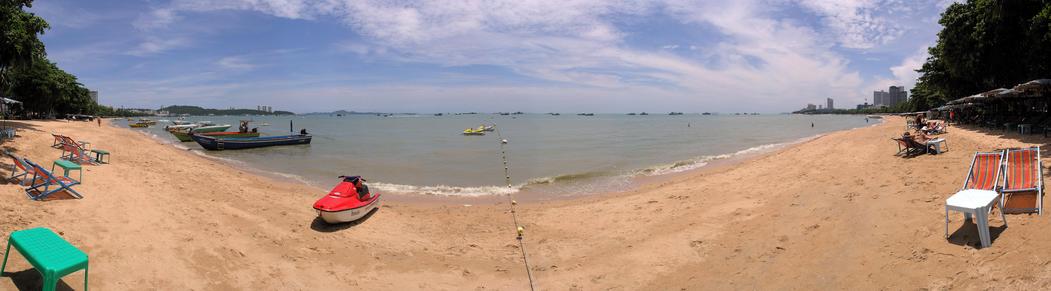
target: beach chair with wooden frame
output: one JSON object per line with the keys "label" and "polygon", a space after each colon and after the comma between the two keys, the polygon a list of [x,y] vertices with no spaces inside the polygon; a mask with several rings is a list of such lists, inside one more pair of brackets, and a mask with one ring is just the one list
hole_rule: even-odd
{"label": "beach chair with wooden frame", "polygon": [[891,138],[896,141],[898,145],[898,152],[896,155],[910,156],[919,154],[928,153],[928,148],[926,145],[918,143],[914,139],[908,138]]}
{"label": "beach chair with wooden frame", "polygon": [[[1035,211],[1042,215],[1042,165],[1039,146],[1030,148],[1014,149],[1006,149],[1005,169],[1000,191],[1005,202],[1005,211],[1014,212],[1030,212]],[[1026,197],[1029,193],[1035,194],[1031,202]],[[1033,207],[1011,207],[1019,204]]]}
{"label": "beach chair with wooden frame", "polygon": [[50,134],[54,137],[54,141],[52,147],[55,148],[61,148],[61,146],[65,141],[66,136],[55,134],[56,133],[52,133]]}
{"label": "beach chair with wooden frame", "polygon": [[83,196],[71,187],[81,184],[76,180],[65,176],[55,175],[51,172],[37,164],[25,159],[24,161],[31,166],[31,171],[33,174],[32,184],[25,189],[27,196],[33,200],[41,200],[53,194],[64,190],[69,192],[73,196],[77,198],[83,198]]}

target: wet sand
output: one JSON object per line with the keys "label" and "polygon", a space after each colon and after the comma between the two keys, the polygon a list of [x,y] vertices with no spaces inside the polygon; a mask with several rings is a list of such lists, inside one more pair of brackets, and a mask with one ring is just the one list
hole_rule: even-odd
{"label": "wet sand", "polygon": [[[1051,243],[1048,216],[1008,214],[1009,229],[994,214],[993,247],[976,250],[977,232],[954,213],[950,241],[943,237],[944,200],[960,187],[974,151],[1047,143],[1042,137],[949,128],[949,152],[908,158],[895,157],[896,145],[889,139],[902,133],[904,121],[894,117],[882,125],[838,132],[733,164],[670,176],[625,193],[598,194],[577,199],[523,203],[517,212],[526,229],[525,242],[539,288],[549,290],[867,289],[930,289],[1045,288],[1051,281],[1051,255],[1040,250]],[[49,226],[91,257],[91,289],[287,290],[328,289],[524,290],[528,287],[507,204],[499,199],[479,200],[475,203],[423,203],[391,200],[362,223],[331,226],[316,221],[312,203],[329,189],[272,179],[166,145],[130,130],[79,122],[19,121],[19,138],[2,146],[48,167],[59,154],[49,132],[65,134],[112,152],[112,164],[85,167],[84,184],[76,187],[86,198],[30,201],[18,185],[0,184],[0,235],[35,226]],[[12,255],[0,289],[33,288],[40,278],[20,255]],[[63,279],[63,285],[82,286],[82,275],[76,273]]]}

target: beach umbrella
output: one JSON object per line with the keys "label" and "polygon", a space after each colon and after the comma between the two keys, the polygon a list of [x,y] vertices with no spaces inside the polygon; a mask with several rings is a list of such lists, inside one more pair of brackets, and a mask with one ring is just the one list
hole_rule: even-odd
{"label": "beach umbrella", "polygon": [[1016,85],[1013,89],[1020,92],[1028,94],[1038,94],[1046,92],[1051,91],[1051,79],[1037,79],[1022,84]]}
{"label": "beach umbrella", "polygon": [[983,97],[994,97],[1006,91],[1010,90],[1011,89],[1002,88],[999,88],[995,89],[978,94],[979,95]]}
{"label": "beach umbrella", "polygon": [[1004,90],[1000,90],[992,97],[999,98],[1008,98],[1021,97],[1021,92],[1013,89],[1008,89]]}

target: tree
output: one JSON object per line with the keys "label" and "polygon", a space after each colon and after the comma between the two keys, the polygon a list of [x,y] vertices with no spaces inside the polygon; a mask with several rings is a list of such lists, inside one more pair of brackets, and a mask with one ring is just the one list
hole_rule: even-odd
{"label": "tree", "polygon": [[12,66],[26,65],[37,59],[42,59],[45,55],[44,44],[37,37],[50,27],[45,20],[31,13],[26,12],[22,8],[31,7],[32,0],[0,0],[0,93],[8,88],[8,72]]}
{"label": "tree", "polygon": [[921,75],[911,92],[912,98],[909,103],[911,110],[924,110],[941,105],[950,100],[1001,87],[1007,88],[1033,79],[1046,78],[1051,74],[1051,1],[1043,0],[970,0],[965,3],[952,4],[942,14],[939,23],[944,27],[938,34],[938,42],[927,50],[930,56],[918,71]]}

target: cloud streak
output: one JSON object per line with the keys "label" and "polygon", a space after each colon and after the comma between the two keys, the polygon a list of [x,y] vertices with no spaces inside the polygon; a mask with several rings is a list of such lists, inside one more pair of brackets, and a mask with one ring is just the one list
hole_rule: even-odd
{"label": "cloud streak", "polygon": [[[731,1],[652,0],[629,1],[565,0],[507,1],[499,0],[423,1],[397,0],[176,0],[140,15],[133,26],[144,33],[174,30],[185,14],[218,11],[250,11],[281,18],[305,20],[334,19],[361,37],[332,44],[338,51],[372,60],[456,67],[480,65],[501,67],[533,81],[508,88],[502,95],[554,94],[542,87],[568,89],[597,99],[623,95],[662,96],[674,105],[717,106],[758,106],[771,110],[797,108],[803,98],[841,97],[859,100],[875,81],[866,81],[841,51],[874,48],[896,40],[906,31],[894,18],[893,2],[869,0],[754,0]],[[721,37],[704,41],[684,39],[683,44],[665,43],[644,47],[628,42],[635,32],[632,23],[644,19],[667,19],[689,30],[712,30]],[[191,39],[147,37],[130,55],[148,56],[193,45]],[[219,58],[215,65],[230,70],[252,70],[257,66],[240,56]],[[916,58],[912,57],[891,69],[894,80],[908,83]],[[779,14],[792,6],[818,17],[819,27]],[[451,87],[456,92],[475,92],[469,87]],[[380,94],[386,90],[381,84],[369,89]],[[403,83],[398,80],[387,80],[388,85]],[[336,96],[339,89],[322,92]],[[361,94],[342,94],[349,99]]]}

